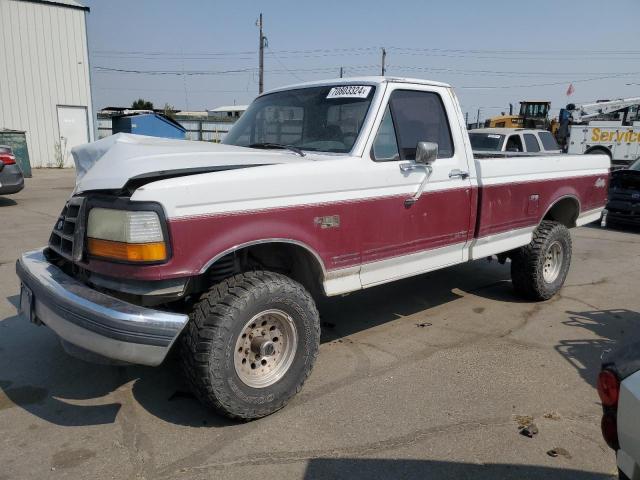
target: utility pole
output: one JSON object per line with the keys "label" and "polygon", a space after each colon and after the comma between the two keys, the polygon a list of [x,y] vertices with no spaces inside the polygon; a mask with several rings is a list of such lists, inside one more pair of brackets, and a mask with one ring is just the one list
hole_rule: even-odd
{"label": "utility pole", "polygon": [[381,48],[382,52],[381,71],[381,75],[384,76],[385,76],[386,70],[386,65],[385,67],[386,59],[386,52],[385,48]]}
{"label": "utility pole", "polygon": [[343,68],[341,65],[340,70],[340,75],[339,73],[340,78],[343,78]]}
{"label": "utility pole", "polygon": [[263,16],[261,12],[257,24],[259,27],[259,94],[262,94],[264,89],[264,42],[265,38],[263,34]]}
{"label": "utility pole", "polygon": [[476,128],[480,128],[479,122],[480,116],[480,108],[478,108],[477,113],[477,115]]}
{"label": "utility pole", "polygon": [[465,115],[465,124],[468,129],[469,121],[469,112],[466,112]]}

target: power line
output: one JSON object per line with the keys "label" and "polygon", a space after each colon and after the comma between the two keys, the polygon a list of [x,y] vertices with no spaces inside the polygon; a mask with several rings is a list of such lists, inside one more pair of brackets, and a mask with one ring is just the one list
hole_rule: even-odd
{"label": "power line", "polygon": [[[526,88],[548,86],[566,85],[568,83],[565,81],[561,82],[556,82],[535,84],[523,85],[510,85],[488,86],[458,86],[457,89],[476,89],[487,90],[492,89],[515,88]],[[573,83],[581,83],[622,77],[624,75],[612,75],[608,76],[604,76],[595,78],[584,79],[578,80],[573,80]]]}
{"label": "power line", "polygon": [[210,71],[190,71],[172,70],[174,71],[166,70],[141,70],[95,66],[95,70],[98,72],[113,72],[152,75],[219,75],[237,73],[255,72],[256,68],[247,68],[230,70]]}
{"label": "power line", "polygon": [[[455,49],[421,48],[390,46],[386,50],[402,51],[418,53],[446,53],[520,55],[540,54],[557,56],[568,55],[592,57],[594,55],[640,55],[640,50],[529,50],[507,49]],[[279,55],[297,54],[358,53],[378,53],[381,47],[370,47],[328,48],[297,50],[279,50],[275,52]],[[159,51],[123,50],[93,50],[92,55],[137,55],[160,56],[182,56],[180,52]],[[190,52],[186,55],[211,56],[255,55],[255,51],[247,51]]]}
{"label": "power line", "polygon": [[[572,77],[588,75],[596,75],[600,78],[614,78],[626,76],[640,75],[640,72],[528,72],[483,70],[409,66],[397,65],[386,65],[386,68],[391,68],[396,71],[424,71],[441,72],[464,75],[484,75],[507,76],[563,76]],[[224,70],[143,70],[95,66],[94,68],[99,72],[111,72],[153,75],[216,75],[255,72],[255,67]],[[275,69],[265,70],[266,73],[275,74],[285,73],[296,76],[296,72],[316,73],[335,72],[341,66],[335,66],[304,68],[293,69],[283,64],[279,57],[274,56],[284,69]],[[375,70],[380,66],[373,64],[347,66],[351,70]],[[578,79],[575,81],[583,81],[591,79]]]}
{"label": "power line", "polygon": [[[168,88],[162,89],[154,88],[150,88],[144,85],[139,87],[101,87],[97,86],[92,88],[97,90],[116,91],[134,91],[157,92],[181,92],[184,90],[181,88]],[[247,93],[249,90],[222,90],[194,89],[190,89],[189,92],[192,93]]]}
{"label": "power line", "polygon": [[288,73],[295,78],[300,81],[304,81],[301,77],[294,72],[287,68],[277,55],[273,54],[275,55],[273,55],[276,60],[286,71]]}

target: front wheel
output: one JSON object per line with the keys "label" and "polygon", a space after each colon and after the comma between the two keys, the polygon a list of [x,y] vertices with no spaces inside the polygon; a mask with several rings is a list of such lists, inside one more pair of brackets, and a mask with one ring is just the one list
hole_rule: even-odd
{"label": "front wheel", "polygon": [[243,273],[229,278],[214,286],[194,305],[189,322],[182,337],[181,359],[185,375],[196,396],[206,405],[231,418],[249,420],[266,416],[282,408],[302,387],[312,368],[319,348],[320,329],[319,315],[310,294],[298,283],[283,275],[265,271]]}
{"label": "front wheel", "polygon": [[530,300],[547,300],[557,293],[563,285],[569,270],[572,252],[571,238],[568,229],[560,223],[544,220],[535,230],[530,244],[520,248],[512,255],[511,270],[512,283],[517,293]]}

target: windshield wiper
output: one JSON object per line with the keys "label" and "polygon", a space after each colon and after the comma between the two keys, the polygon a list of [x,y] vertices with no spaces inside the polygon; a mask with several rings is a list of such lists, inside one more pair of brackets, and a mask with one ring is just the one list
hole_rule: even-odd
{"label": "windshield wiper", "polygon": [[289,150],[303,157],[305,156],[305,153],[299,148],[289,145],[280,144],[276,143],[270,143],[266,142],[264,143],[254,143],[249,145],[248,148],[272,149],[284,149]]}

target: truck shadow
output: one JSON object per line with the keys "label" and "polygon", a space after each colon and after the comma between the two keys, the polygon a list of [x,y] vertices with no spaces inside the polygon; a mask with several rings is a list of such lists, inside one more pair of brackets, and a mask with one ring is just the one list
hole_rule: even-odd
{"label": "truck shadow", "polygon": [[555,348],[579,373],[586,382],[595,388],[603,354],[630,342],[636,341],[640,336],[640,313],[625,309],[611,309],[607,310],[596,310],[579,312],[567,311],[569,319],[563,322],[566,326],[583,328],[592,332],[594,338],[583,339],[561,340]]}
{"label": "truck shadow", "polygon": [[479,464],[445,461],[402,459],[325,458],[315,458],[308,461],[304,476],[305,480],[347,478],[351,480],[369,480],[399,478],[408,480],[415,479],[427,479],[432,480],[458,478],[479,479],[548,479],[584,480],[611,479],[611,475],[565,468],[528,465],[504,464]]}
{"label": "truck shadow", "polygon": [[624,232],[629,233],[640,233],[640,226],[630,224],[616,223],[610,223],[604,228],[600,226],[600,222],[594,222],[583,226],[582,228],[601,230],[605,229],[608,230]]}
{"label": "truck shadow", "polygon": [[[203,407],[189,392],[183,381],[175,358],[171,355],[161,368],[134,366],[111,366],[90,364],[66,355],[55,334],[45,327],[35,327],[15,315],[0,321],[0,410],[19,407],[53,424],[63,426],[112,424],[122,409],[132,408],[133,401],[160,419],[174,424],[205,427],[221,427],[234,424]],[[508,266],[485,262],[462,265],[355,293],[346,297],[328,299],[319,306],[323,326],[322,342],[327,342],[450,302],[468,294],[504,301],[519,302],[511,288]],[[17,307],[18,296],[8,297],[9,302]],[[122,388],[130,383],[132,388]]]}
{"label": "truck shadow", "polygon": [[[113,366],[88,363],[67,355],[55,334],[45,327],[36,327],[16,315],[0,321],[0,411],[19,407],[44,420],[58,426],[79,426],[112,424],[123,409],[132,409],[135,402],[152,414],[168,422],[182,425],[203,426],[223,426],[233,424],[203,407],[194,397],[187,393],[187,387],[183,385],[177,363],[174,358],[168,358],[162,368],[135,366]],[[8,297],[9,302],[16,306],[19,300],[18,296]],[[122,388],[130,384],[132,389]]]}
{"label": "truck shadow", "polygon": [[530,303],[516,296],[511,283],[509,265],[502,265],[495,261],[478,260],[474,262],[462,264],[352,293],[346,296],[322,299],[318,306],[322,322],[322,342],[329,342],[404,317],[434,308],[470,295],[501,302],[518,303]]}

